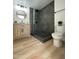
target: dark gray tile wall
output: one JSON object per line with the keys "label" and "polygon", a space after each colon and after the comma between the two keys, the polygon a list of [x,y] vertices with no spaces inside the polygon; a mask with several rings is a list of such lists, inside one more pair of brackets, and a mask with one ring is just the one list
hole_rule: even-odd
{"label": "dark gray tile wall", "polygon": [[54,32],[54,2],[52,2],[45,7],[37,12],[35,13],[38,13],[36,17],[37,23],[38,21],[37,26],[37,30],[41,32],[43,32],[50,33],[50,34]]}

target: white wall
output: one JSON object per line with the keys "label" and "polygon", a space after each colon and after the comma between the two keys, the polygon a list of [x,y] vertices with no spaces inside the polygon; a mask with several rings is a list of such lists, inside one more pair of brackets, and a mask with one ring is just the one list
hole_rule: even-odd
{"label": "white wall", "polygon": [[[55,32],[59,31],[63,33],[65,32],[65,0],[53,0],[55,1],[54,8],[55,6],[55,11],[53,11],[57,13],[54,14],[55,22]],[[62,21],[63,23],[63,25],[62,26],[58,26],[58,21]]]}
{"label": "white wall", "polygon": [[26,7],[30,7],[36,9],[41,9],[47,5],[54,0],[16,0],[16,3],[22,5],[24,5]]}
{"label": "white wall", "polygon": [[[58,31],[64,32],[65,28],[65,10],[55,13],[55,29],[56,33]],[[62,28],[61,30],[60,26],[58,26],[58,21],[62,21],[63,23]]]}
{"label": "white wall", "polygon": [[53,0],[55,1],[54,5],[55,3],[54,7],[55,5],[55,12],[60,10],[65,9],[65,0]]}

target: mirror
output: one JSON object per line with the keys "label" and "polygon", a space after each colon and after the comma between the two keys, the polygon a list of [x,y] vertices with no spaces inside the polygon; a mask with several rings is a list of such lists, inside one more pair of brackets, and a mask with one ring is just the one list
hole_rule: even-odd
{"label": "mirror", "polygon": [[22,15],[17,15],[19,19],[23,20],[24,18],[24,16]]}
{"label": "mirror", "polygon": [[16,10],[16,15],[20,22],[21,23],[23,23],[23,21],[26,17],[26,15],[25,11],[19,10],[17,12]]}

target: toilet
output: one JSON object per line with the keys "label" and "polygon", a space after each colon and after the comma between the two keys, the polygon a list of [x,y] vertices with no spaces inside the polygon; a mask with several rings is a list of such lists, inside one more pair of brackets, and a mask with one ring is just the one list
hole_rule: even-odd
{"label": "toilet", "polygon": [[55,47],[62,47],[62,41],[65,41],[65,37],[64,26],[60,25],[62,26],[57,26],[55,32],[53,34],[52,32],[53,44]]}
{"label": "toilet", "polygon": [[53,41],[53,45],[57,47],[62,47],[62,41],[64,41],[64,35],[63,37],[64,34],[57,32],[53,33],[52,32]]}

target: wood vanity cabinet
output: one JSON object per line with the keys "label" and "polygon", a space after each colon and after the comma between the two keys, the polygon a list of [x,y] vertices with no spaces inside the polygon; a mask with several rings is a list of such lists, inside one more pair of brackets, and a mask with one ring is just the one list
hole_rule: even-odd
{"label": "wood vanity cabinet", "polygon": [[20,24],[17,23],[13,24],[13,39],[16,40],[14,39],[19,39],[27,37],[31,36],[30,35],[30,25],[28,24]]}

